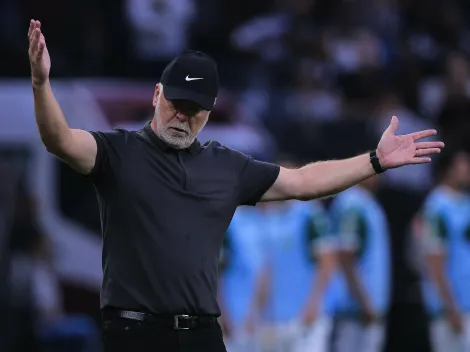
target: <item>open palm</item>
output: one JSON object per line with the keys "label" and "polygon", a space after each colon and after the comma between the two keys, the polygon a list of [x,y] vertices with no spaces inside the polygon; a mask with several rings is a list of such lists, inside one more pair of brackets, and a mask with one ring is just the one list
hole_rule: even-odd
{"label": "open palm", "polygon": [[41,31],[41,24],[39,21],[31,20],[30,25],[28,32],[29,45],[29,49],[28,51],[31,68],[31,72],[33,81],[33,84],[38,85],[42,84],[48,80],[51,66],[51,62],[49,54],[46,45],[45,38]]}
{"label": "open palm", "polygon": [[405,135],[395,135],[398,125],[398,118],[393,116],[390,124],[383,134],[377,148],[377,155],[383,168],[389,169],[411,164],[418,164],[427,163],[431,161],[430,155],[439,153],[444,146],[444,143],[439,141],[423,142],[416,142],[424,138],[436,135],[437,131],[433,129],[425,130]]}

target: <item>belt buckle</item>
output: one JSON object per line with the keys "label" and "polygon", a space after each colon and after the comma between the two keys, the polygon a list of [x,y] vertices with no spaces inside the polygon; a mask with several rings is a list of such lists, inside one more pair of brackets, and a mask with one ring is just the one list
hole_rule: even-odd
{"label": "belt buckle", "polygon": [[188,315],[178,315],[174,316],[174,330],[189,330],[189,327],[180,327],[179,324],[180,320],[186,320],[190,318],[190,316]]}

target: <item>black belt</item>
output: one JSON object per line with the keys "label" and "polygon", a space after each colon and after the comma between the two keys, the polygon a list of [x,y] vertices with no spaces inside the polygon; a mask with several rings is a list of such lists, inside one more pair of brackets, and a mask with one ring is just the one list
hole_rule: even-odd
{"label": "black belt", "polygon": [[103,320],[109,320],[122,318],[152,324],[158,324],[173,328],[175,330],[186,330],[193,329],[204,326],[212,326],[216,324],[217,320],[216,316],[202,316],[180,315],[158,315],[146,313],[124,310],[111,310],[103,311]]}

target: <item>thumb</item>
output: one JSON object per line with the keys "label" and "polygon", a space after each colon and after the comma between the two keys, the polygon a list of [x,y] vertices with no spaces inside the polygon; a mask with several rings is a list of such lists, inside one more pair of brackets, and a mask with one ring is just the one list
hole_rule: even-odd
{"label": "thumb", "polygon": [[390,124],[387,129],[386,131],[392,133],[393,135],[397,131],[398,125],[398,118],[395,116],[393,116],[391,120]]}

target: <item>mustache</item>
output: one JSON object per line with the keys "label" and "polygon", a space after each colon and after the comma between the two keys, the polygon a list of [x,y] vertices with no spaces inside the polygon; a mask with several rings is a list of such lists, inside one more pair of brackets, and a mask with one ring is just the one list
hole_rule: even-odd
{"label": "mustache", "polygon": [[190,133],[191,132],[188,126],[184,124],[179,124],[171,123],[173,124],[169,124],[165,127],[169,128],[174,127],[172,128],[177,128],[185,131],[186,132]]}

